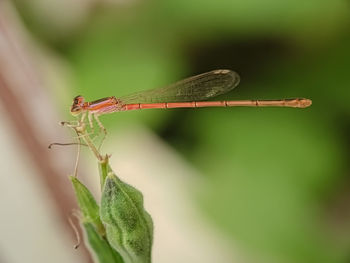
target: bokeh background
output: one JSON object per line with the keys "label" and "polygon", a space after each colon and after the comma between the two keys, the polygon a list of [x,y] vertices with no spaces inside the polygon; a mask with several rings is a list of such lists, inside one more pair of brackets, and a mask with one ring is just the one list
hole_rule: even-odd
{"label": "bokeh background", "polygon": [[[152,110],[126,112],[100,117],[109,132],[102,152],[112,154],[111,163],[116,173],[125,181],[134,185],[144,193],[145,205],[155,221],[155,236],[153,254],[153,262],[221,262],[344,263],[350,261],[350,72],[350,2],[343,0],[218,0],[214,1],[182,0],[30,0],[2,1],[0,5],[0,113],[1,180],[0,187],[1,216],[0,262],[92,262],[84,246],[74,251],[74,235],[66,220],[76,205],[67,175],[73,172],[76,151],[75,147],[56,148],[49,151],[46,146],[52,142],[71,142],[74,134],[58,125],[59,120],[71,120],[69,109],[73,97],[80,94],[91,100],[113,95],[118,97],[132,92],[163,86],[186,77],[215,69],[225,68],[237,71],[241,77],[241,83],[235,90],[220,99],[271,99],[305,97],[313,100],[312,107],[305,109],[269,108],[227,108]],[[79,168],[79,178],[90,187],[99,199],[97,166],[92,154],[84,149]]]}

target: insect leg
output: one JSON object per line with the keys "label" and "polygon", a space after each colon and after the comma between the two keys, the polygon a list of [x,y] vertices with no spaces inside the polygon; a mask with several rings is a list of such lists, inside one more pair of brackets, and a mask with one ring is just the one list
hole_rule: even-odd
{"label": "insect leg", "polygon": [[94,114],[95,119],[98,124],[100,128],[103,132],[104,134],[100,144],[98,148],[99,149],[100,149],[106,137],[107,133],[106,129],[105,128],[101,122],[98,117],[98,114]]}

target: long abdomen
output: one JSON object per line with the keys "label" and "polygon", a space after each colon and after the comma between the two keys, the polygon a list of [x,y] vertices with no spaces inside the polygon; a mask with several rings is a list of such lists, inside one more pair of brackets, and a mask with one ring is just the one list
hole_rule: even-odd
{"label": "long abdomen", "polygon": [[122,110],[152,109],[159,109],[182,108],[190,108],[213,107],[235,107],[239,106],[252,107],[284,107],[301,108],[305,108],[311,105],[312,101],[308,99],[300,98],[295,99],[273,100],[251,100],[229,101],[204,101],[182,102],[156,103],[144,104],[146,103],[133,104],[129,104],[123,105]]}

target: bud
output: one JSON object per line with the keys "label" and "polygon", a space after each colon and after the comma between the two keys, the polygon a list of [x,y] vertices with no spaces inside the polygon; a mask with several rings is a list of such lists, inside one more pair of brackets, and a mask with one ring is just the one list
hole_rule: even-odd
{"label": "bud", "polygon": [[106,230],[107,238],[111,246],[122,256],[125,263],[151,263],[151,252],[153,237],[153,223],[150,215],[144,210],[143,203],[143,197],[140,191],[129,185],[121,181],[109,168],[109,173],[105,179],[102,195],[100,213],[101,219],[105,226]]}

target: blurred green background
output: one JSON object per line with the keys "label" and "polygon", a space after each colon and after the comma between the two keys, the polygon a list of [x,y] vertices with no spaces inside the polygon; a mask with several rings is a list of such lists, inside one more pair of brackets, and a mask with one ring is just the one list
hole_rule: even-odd
{"label": "blurred green background", "polygon": [[35,1],[16,0],[15,4],[30,33],[41,46],[65,60],[73,73],[69,94],[63,94],[59,89],[55,91],[62,113],[68,113],[69,98],[81,94],[91,101],[106,96],[121,96],[137,91],[159,87],[189,76],[215,69],[225,68],[237,71],[241,77],[241,84],[223,99],[272,99],[302,97],[313,99],[313,106],[307,109],[253,108],[210,109],[190,110],[184,109],[164,111],[153,110],[128,112],[100,117],[110,133],[125,125],[140,123],[148,126],[201,172],[207,182],[206,187],[192,194],[205,216],[234,241],[246,255],[252,255],[259,262],[349,262],[350,258],[350,169],[350,30],[349,1],[333,0],[286,1],[272,0],[222,0],[212,1],[184,0],[160,1],[127,0],[113,1]]}

